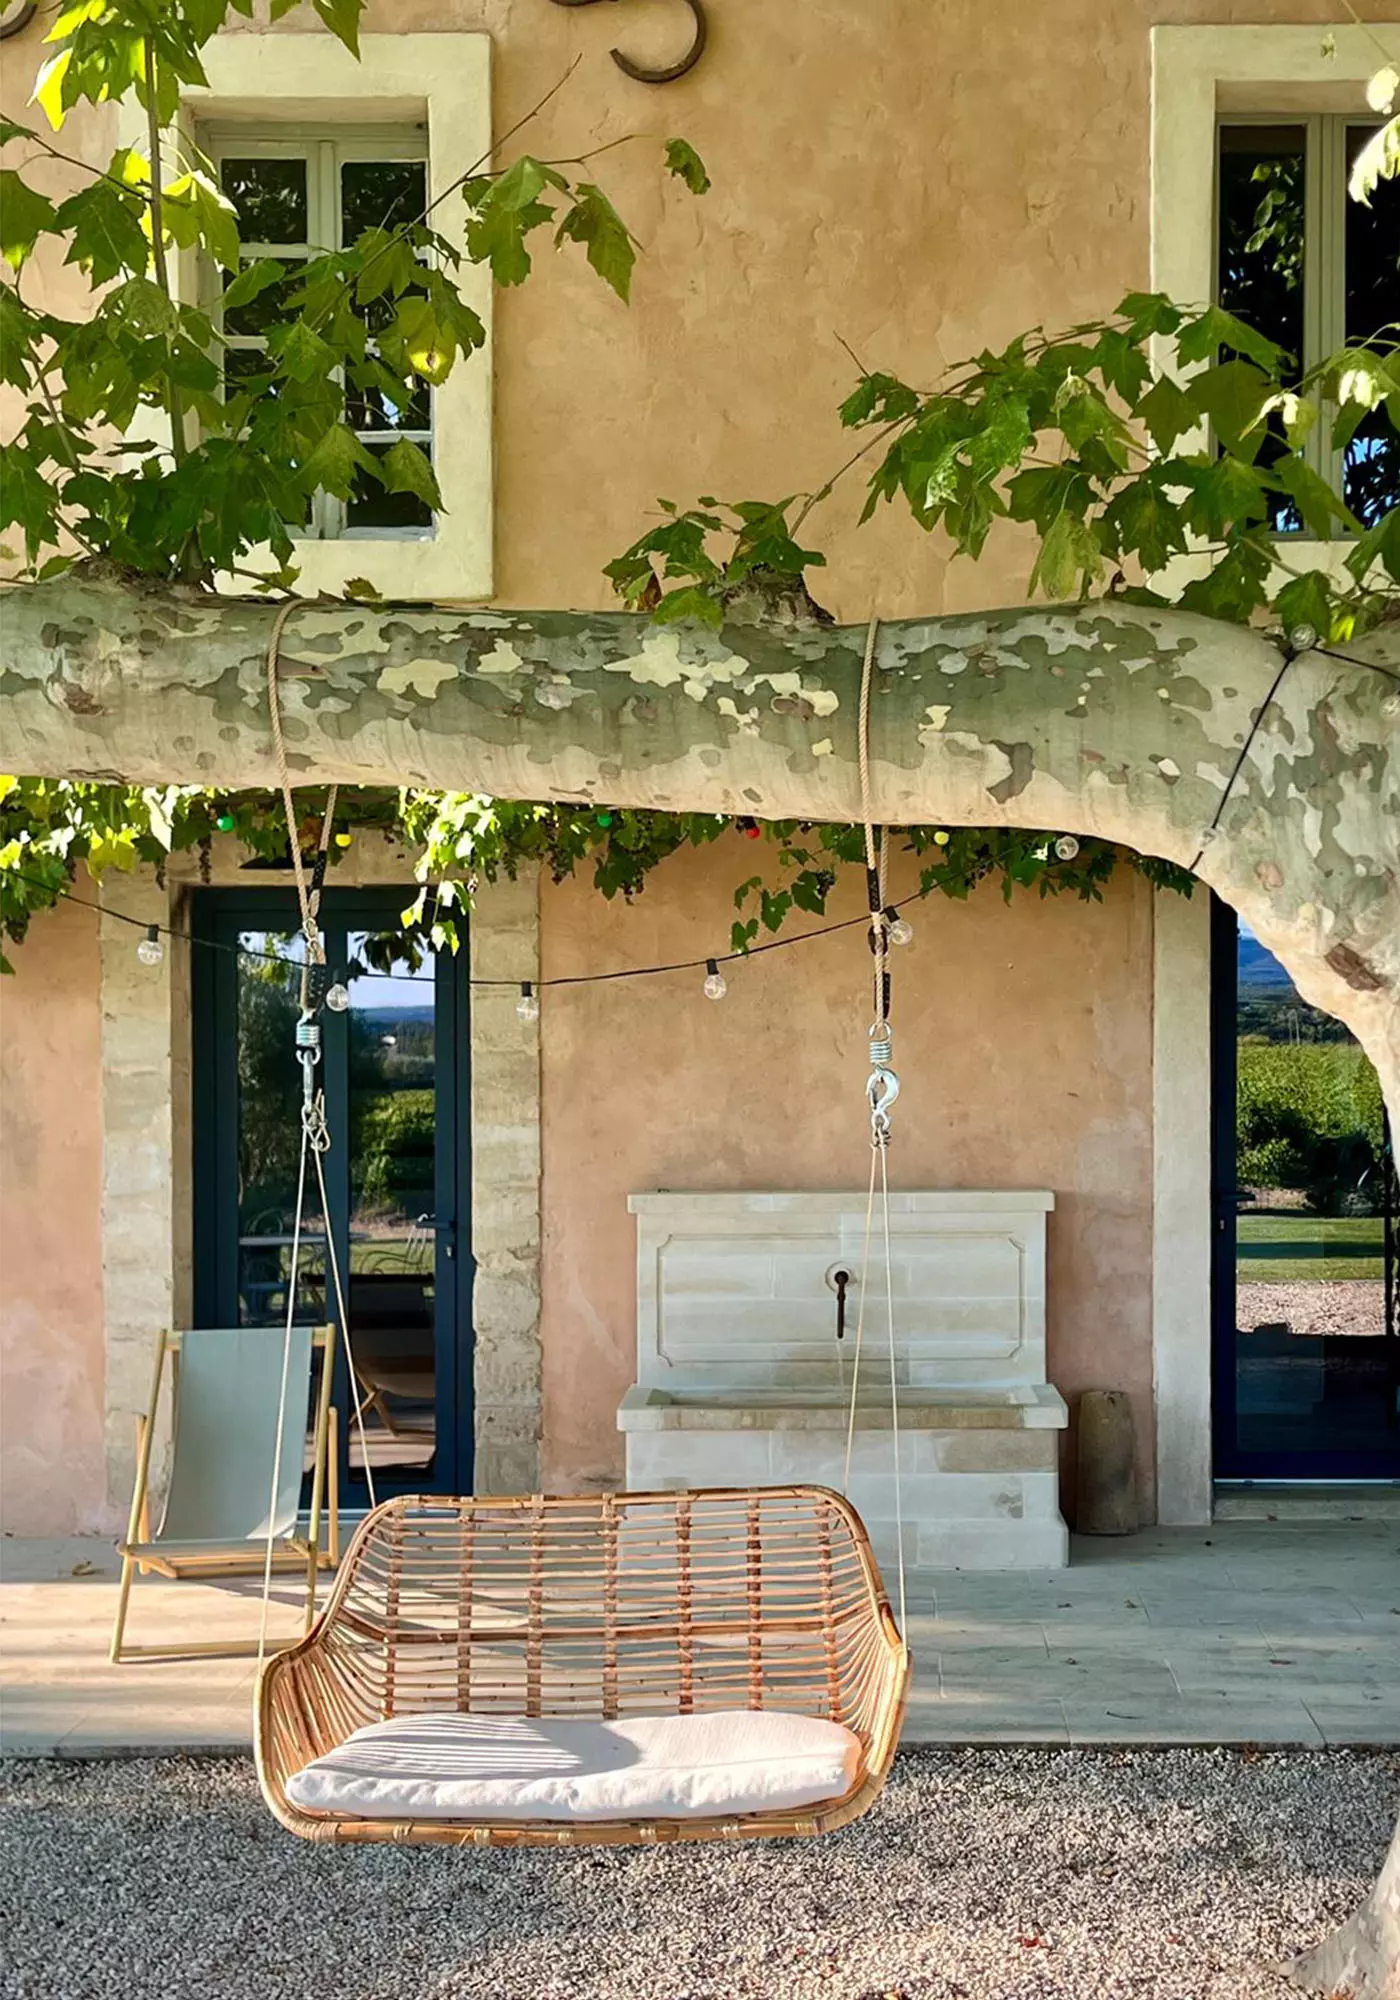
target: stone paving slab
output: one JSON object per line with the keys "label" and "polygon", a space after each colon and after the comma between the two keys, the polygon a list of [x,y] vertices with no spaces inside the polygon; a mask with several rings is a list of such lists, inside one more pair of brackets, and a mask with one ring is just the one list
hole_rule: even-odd
{"label": "stone paving slab", "polygon": [[[916,1669],[905,1739],[908,1743],[1400,1744],[1400,1522],[1220,1522],[1208,1530],[1155,1530],[1110,1542],[1075,1538],[1070,1569],[1050,1572],[920,1573],[911,1582],[909,1631]],[[119,1565],[110,1544],[88,1541],[26,1543],[0,1537],[0,1751],[24,1756],[249,1748],[254,1663],[247,1657],[109,1665],[106,1655]],[[257,1634],[259,1588],[255,1579],[202,1585],[143,1578],[135,1586],[129,1632],[138,1642],[179,1635],[207,1639]],[[300,1629],[294,1586],[279,1581],[271,1632],[290,1635]]]}

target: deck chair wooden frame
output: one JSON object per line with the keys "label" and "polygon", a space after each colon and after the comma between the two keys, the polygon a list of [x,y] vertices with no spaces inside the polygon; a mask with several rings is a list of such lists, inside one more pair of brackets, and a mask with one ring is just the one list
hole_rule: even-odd
{"label": "deck chair wooden frame", "polygon": [[[518,1846],[574,1846],[792,1837],[831,1832],[867,1811],[884,1785],[901,1729],[910,1663],[861,1519],[844,1497],[826,1488],[791,1486],[575,1497],[405,1497],[383,1502],[360,1523],[323,1613],[309,1635],[262,1667],[255,1703],[255,1758],[264,1799],[285,1829],[312,1842]],[[846,1794],[809,1808],[746,1812],[737,1817],[569,1822],[364,1818],[301,1810],[287,1795],[291,1777],[367,1724],[431,1711],[611,1718],[732,1708],[782,1708],[840,1721],[860,1740],[860,1764]]]}
{"label": "deck chair wooden frame", "polygon": [[[169,1360],[173,1405],[178,1407],[184,1332],[165,1328],[157,1339],[148,1411],[137,1416],[137,1463],[127,1535],[117,1546],[122,1559],[120,1586],[109,1656],[113,1664],[138,1659],[234,1656],[257,1653],[261,1644],[256,1637],[139,1646],[127,1643],[124,1636],[132,1585],[136,1574],[155,1573],[174,1580],[223,1578],[263,1574],[267,1547],[262,1539],[169,1548],[151,1532],[149,1498],[150,1462],[163,1380]],[[331,1322],[310,1328],[312,1356],[321,1355],[313,1436],[312,1487],[307,1533],[282,1535],[273,1545],[273,1573],[299,1572],[305,1575],[306,1593],[303,1632],[309,1632],[314,1621],[316,1577],[321,1568],[335,1569],[340,1559],[338,1439],[338,1415],[331,1399],[335,1351],[335,1326]],[[268,1641],[269,1652],[294,1642]]]}

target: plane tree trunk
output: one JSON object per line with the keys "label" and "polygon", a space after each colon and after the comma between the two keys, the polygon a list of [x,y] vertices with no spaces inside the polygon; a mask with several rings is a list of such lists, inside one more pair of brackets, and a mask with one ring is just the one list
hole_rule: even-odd
{"label": "plane tree trunk", "polygon": [[[1101,836],[1186,866],[1234,907],[1291,974],[1302,997],[1344,1020],[1377,1066],[1394,1127],[1400,1132],[1400,626],[1393,624],[1343,649],[1288,656],[1264,635],[1176,611],[1100,602],[890,622],[880,631],[871,718],[870,805],[877,822],[1026,826]],[[862,813],[855,733],[865,628],[787,621],[662,629],[640,616],[311,601],[291,612],[280,644],[282,704],[294,782],[438,787],[520,798],[847,822]],[[0,760],[16,773],[245,788],[277,782],[267,696],[267,653],[275,609],[267,602],[177,594],[78,569],[62,579],[5,592],[0,650]],[[1294,1968],[1300,1984],[1370,2000],[1400,1996],[1400,1834],[1369,1901],[1338,1935]]]}

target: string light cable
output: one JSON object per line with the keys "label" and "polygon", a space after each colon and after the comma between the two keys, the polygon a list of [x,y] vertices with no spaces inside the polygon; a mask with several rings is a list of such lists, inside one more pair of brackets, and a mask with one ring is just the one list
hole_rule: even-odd
{"label": "string light cable", "polygon": [[[469,977],[468,984],[477,989],[508,989],[533,1000],[545,988],[560,988],[697,971],[709,974],[709,970],[869,925],[869,916],[862,915],[751,945],[747,950],[733,950],[651,965],[616,968],[600,972],[550,976],[524,982],[515,978]],[[303,961],[287,953],[269,951],[203,936],[117,910],[67,889],[57,889],[59,898],[131,926],[142,933],[142,943],[159,943],[161,938],[258,962],[285,965],[300,973]],[[893,922],[907,906],[921,902],[933,891],[921,888],[890,904],[883,914]],[[27,884],[53,893],[53,884],[15,869],[7,871]],[[374,973],[375,978],[419,984],[415,973]]]}

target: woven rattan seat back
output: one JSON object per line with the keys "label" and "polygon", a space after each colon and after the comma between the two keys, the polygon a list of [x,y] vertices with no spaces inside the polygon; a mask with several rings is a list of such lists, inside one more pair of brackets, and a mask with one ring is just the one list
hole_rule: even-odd
{"label": "woven rattan seat back", "polygon": [[[394,1499],[372,1512],[354,1538],[325,1612],[307,1642],[267,1663],[259,1689],[257,1750],[264,1791],[282,1822],[307,1837],[326,1839],[616,1840],[817,1830],[855,1816],[877,1793],[894,1750],[908,1663],[860,1519],[839,1495],[822,1488],[765,1488],[571,1498]],[[763,1707],[820,1716],[846,1725],[863,1745],[861,1780],[846,1799],[802,1817],[756,1814],[723,1827],[700,1820],[646,1829],[631,1823],[494,1827],[327,1819],[300,1813],[284,1795],[287,1778],[367,1723],[439,1711],[610,1719]]]}

